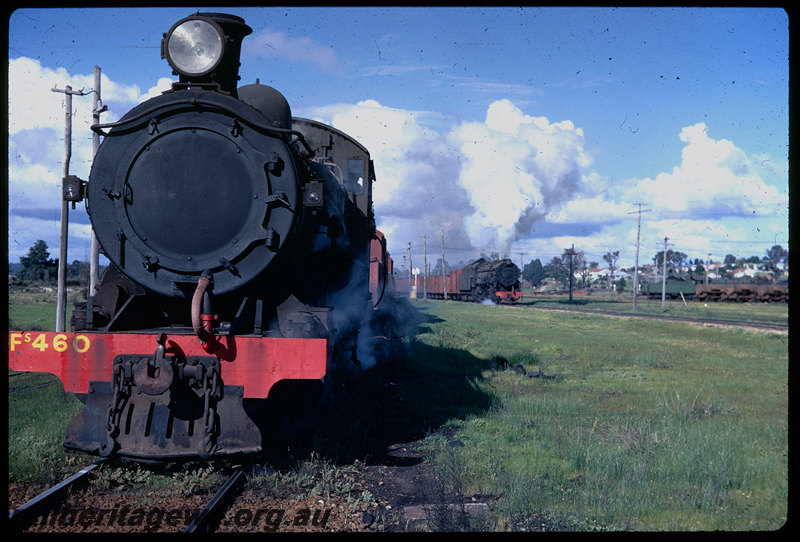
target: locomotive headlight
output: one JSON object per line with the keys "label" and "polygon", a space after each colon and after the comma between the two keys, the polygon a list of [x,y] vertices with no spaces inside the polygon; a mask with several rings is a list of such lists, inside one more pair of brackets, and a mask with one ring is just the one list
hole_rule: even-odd
{"label": "locomotive headlight", "polygon": [[219,65],[224,53],[225,43],[224,32],[215,22],[206,19],[193,17],[182,20],[175,24],[165,37],[164,55],[170,65],[180,74],[186,76],[201,76],[209,74]]}

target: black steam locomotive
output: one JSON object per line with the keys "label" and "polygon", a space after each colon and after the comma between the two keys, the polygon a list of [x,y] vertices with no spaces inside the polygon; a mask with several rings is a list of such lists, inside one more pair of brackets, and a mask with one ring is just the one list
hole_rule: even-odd
{"label": "black steam locomotive", "polygon": [[411,279],[395,278],[395,293],[402,295],[410,294],[416,298],[449,299],[465,301],[500,303],[505,300],[514,303],[522,299],[523,295],[520,280],[522,271],[509,259],[501,259],[490,261],[481,258],[459,269],[454,270],[444,278],[440,275],[433,275]]}
{"label": "black steam locomotive", "polygon": [[170,90],[135,107],[115,123],[91,127],[104,136],[87,181],[64,193],[85,195],[87,209],[103,252],[111,262],[96,292],[74,311],[71,333],[42,334],[41,343],[54,345],[48,352],[30,347],[30,332],[12,332],[10,344],[12,368],[53,372],[87,404],[68,429],[64,447],[92,454],[152,459],[218,456],[259,451],[262,443],[260,431],[250,415],[278,390],[309,385],[325,395],[335,374],[358,365],[359,334],[369,333],[370,318],[381,297],[392,266],[382,234],[376,230],[372,204],[373,165],[368,150],[348,135],[318,122],[292,117],[288,102],[277,90],[259,83],[237,86],[241,41],[252,31],[239,16],[201,12],[178,21],[164,36],[160,52],[180,78]]}

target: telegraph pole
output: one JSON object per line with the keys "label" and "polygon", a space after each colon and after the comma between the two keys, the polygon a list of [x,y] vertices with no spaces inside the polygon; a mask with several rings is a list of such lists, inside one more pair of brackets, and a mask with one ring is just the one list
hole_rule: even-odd
{"label": "telegraph pole", "polygon": [[408,254],[408,262],[409,264],[408,269],[409,291],[409,297],[416,293],[412,290],[414,290],[412,286],[412,269],[413,265],[411,257],[411,244],[409,241],[407,250]]}
{"label": "telegraph pole", "polygon": [[667,249],[667,245],[668,237],[665,236],[664,241],[664,248],[662,266],[662,311],[665,311],[665,301],[666,271]]}
{"label": "telegraph pole", "polygon": [[444,228],[442,231],[442,272],[443,294],[443,299],[447,301],[447,291],[446,276],[445,255],[444,232]]}
{"label": "telegraph pole", "polygon": [[573,258],[574,252],[574,242],[570,248],[566,252],[569,256],[569,298],[570,304],[573,300]]}
{"label": "telegraph pole", "polygon": [[[56,322],[56,332],[64,332],[66,319],[66,282],[69,210],[69,204],[62,190],[61,222],[59,256],[58,275],[57,309]],[[65,136],[65,157],[63,167],[63,180],[69,176],[69,166],[71,158],[72,112],[72,95],[84,96],[83,91],[73,91],[72,87],[68,85],[63,89],[52,88],[51,91],[65,94],[66,99]]]}
{"label": "telegraph pole", "polygon": [[409,282],[411,279],[411,275],[412,275],[411,271],[412,265],[413,267],[411,256],[411,244],[409,241],[407,249],[408,261],[408,276]]}
{"label": "telegraph pole", "polygon": [[651,209],[642,210],[643,203],[635,203],[639,208],[638,210],[628,214],[638,213],[637,239],[635,261],[633,293],[633,311],[637,311],[637,298],[639,285],[638,282],[638,265],[640,242],[641,220],[641,213],[651,211]]}
{"label": "telegraph pole", "polygon": [[423,274],[423,299],[427,301],[427,275],[428,271],[427,266],[427,241],[428,235],[423,235],[422,237],[424,241],[424,258],[423,265],[424,263]]}

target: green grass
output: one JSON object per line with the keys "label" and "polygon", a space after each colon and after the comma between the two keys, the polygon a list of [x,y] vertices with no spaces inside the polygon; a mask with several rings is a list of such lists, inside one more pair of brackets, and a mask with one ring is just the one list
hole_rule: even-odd
{"label": "green grass", "polygon": [[466,482],[471,492],[500,496],[493,529],[532,530],[531,517],[553,528],[572,530],[759,530],[780,528],[787,516],[788,425],[788,337],[664,322],[622,320],[591,315],[519,310],[454,303],[416,303],[434,319],[416,342],[462,352],[483,360],[499,356],[558,378],[528,378],[511,371],[484,371],[483,378],[473,382],[493,399],[487,412],[450,420],[457,425]]}
{"label": "green grass", "polygon": [[[73,394],[64,394],[63,385],[57,384],[10,395],[8,401],[8,453],[9,481],[36,480],[51,484],[62,480],[64,475],[73,473],[92,462],[89,458],[64,453],[62,446],[66,428],[71,419],[83,408],[80,402]],[[52,375],[34,373],[9,377],[9,387],[11,391],[37,386],[55,379]]]}
{"label": "green grass", "polygon": [[[64,475],[74,473],[77,469],[93,462],[88,458],[65,453],[61,447],[68,422],[82,409],[82,404],[73,394],[65,394],[60,383],[40,388],[9,395],[8,443],[9,481],[38,480],[44,483],[54,483],[63,479]],[[41,286],[9,286],[8,329],[40,331],[54,331],[56,323],[56,288]],[[9,392],[30,388],[55,380],[54,376],[42,372],[10,377],[8,381]],[[72,313],[72,306],[83,294],[75,288],[68,288],[67,307],[67,327]]]}
{"label": "green grass", "polygon": [[[9,286],[8,329],[42,331],[55,331],[57,306],[57,291],[55,286]],[[67,287],[66,326],[68,328],[73,309],[73,305],[75,301],[86,299],[85,290],[74,287]]]}
{"label": "green grass", "polygon": [[637,310],[633,312],[632,295],[630,291],[620,294],[604,291],[593,291],[589,294],[574,294],[570,304],[568,294],[543,295],[527,292],[519,305],[526,307],[572,309],[584,311],[606,311],[627,314],[654,314],[693,319],[703,318],[771,323],[788,323],[788,303],[749,303],[684,301],[680,300],[666,300],[662,310],[661,299],[650,299],[645,296],[637,296]]}

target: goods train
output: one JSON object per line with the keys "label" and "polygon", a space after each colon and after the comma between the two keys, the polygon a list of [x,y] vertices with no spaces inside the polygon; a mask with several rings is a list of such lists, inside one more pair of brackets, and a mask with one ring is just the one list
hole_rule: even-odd
{"label": "goods train", "polygon": [[449,299],[467,301],[483,302],[488,300],[498,303],[504,300],[515,303],[523,297],[520,280],[521,274],[520,270],[509,258],[490,261],[481,258],[459,269],[454,270],[445,277],[435,275],[411,279],[405,278],[396,278],[394,288],[396,293],[406,295],[410,294],[419,298],[426,297],[436,299]]}
{"label": "goods train", "polygon": [[369,151],[351,137],[320,122],[292,117],[288,102],[277,90],[259,83],[238,86],[241,40],[253,31],[240,17],[218,13],[198,13],[176,22],[162,38],[161,53],[179,78],[168,91],[133,108],[117,122],[91,127],[104,136],[93,163],[88,181],[65,178],[64,198],[73,201],[84,199],[99,243],[110,263],[96,291],[75,308],[69,333],[10,331],[9,345],[11,369],[50,372],[60,377],[66,392],[76,393],[86,405],[68,427],[64,447],[70,451],[143,460],[220,457],[260,451],[263,442],[258,415],[275,394],[295,399],[327,396],[337,375],[358,368],[360,350],[393,269],[383,235],[376,230],[372,199],[374,170]]}
{"label": "goods train", "polygon": [[[768,284],[742,283],[713,283],[705,284],[698,281],[673,279],[666,279],[665,297],[671,299],[683,298],[687,300],[691,299],[699,301],[759,302],[788,302],[788,283]],[[662,295],[662,282],[653,282],[642,284],[642,292],[650,298],[660,299]]]}

